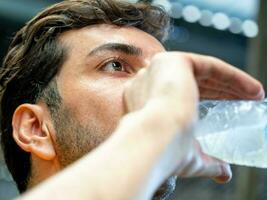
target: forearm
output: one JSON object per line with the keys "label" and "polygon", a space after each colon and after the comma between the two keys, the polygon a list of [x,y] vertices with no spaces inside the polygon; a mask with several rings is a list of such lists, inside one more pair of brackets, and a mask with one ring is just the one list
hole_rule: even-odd
{"label": "forearm", "polygon": [[170,134],[179,128],[172,115],[162,107],[154,105],[141,111],[130,114],[122,120],[118,128],[108,140],[98,148],[78,161],[56,176],[51,178],[21,198],[22,199],[77,199],[129,199],[148,198],[162,181],[161,179],[153,180],[154,172],[159,175],[160,172],[158,170],[161,166],[157,165],[159,168],[154,167],[159,161],[168,143],[172,142],[174,134]]}

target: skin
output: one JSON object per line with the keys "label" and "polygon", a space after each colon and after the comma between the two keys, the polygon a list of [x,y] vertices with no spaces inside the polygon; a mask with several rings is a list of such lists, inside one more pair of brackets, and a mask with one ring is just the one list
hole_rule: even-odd
{"label": "skin", "polygon": [[[79,150],[73,155],[73,149],[76,145],[64,148],[64,153],[57,144],[57,133],[47,107],[43,102],[33,105],[25,104],[20,106],[16,111],[14,115],[13,124],[15,128],[14,133],[15,139],[23,149],[32,153],[32,159],[33,177],[31,178],[30,187],[32,187],[82,156],[97,146],[115,130],[119,120],[125,112],[125,106],[123,102],[123,93],[126,83],[133,78],[138,70],[149,65],[152,56],[159,52],[165,51],[164,47],[154,37],[135,28],[120,28],[109,25],[98,25],[76,30],[68,31],[60,36],[60,42],[64,44],[68,50],[68,57],[56,79],[59,92],[64,106],[70,114],[79,124],[87,126],[96,127],[94,133],[82,136],[83,140],[87,141],[93,137],[96,142],[92,144],[78,144]],[[134,46],[142,51],[142,55],[128,55],[120,51],[108,50],[101,50],[91,53],[94,50],[107,43],[126,44]],[[26,133],[28,135],[33,125],[42,138],[37,138],[38,142],[38,146],[29,144],[35,139],[36,132],[30,135],[29,142],[25,144],[20,138],[25,138]],[[122,62],[126,72],[114,72],[110,66],[110,63],[104,64],[113,59],[116,61]],[[22,130],[21,121],[23,121],[23,126],[27,126],[28,133]],[[22,118],[25,113],[33,113],[29,118]],[[69,137],[76,133],[68,133]],[[43,123],[45,127],[40,127]],[[64,131],[69,132],[68,128]],[[151,44],[149,47],[145,44]],[[28,122],[36,122],[34,124]]]}
{"label": "skin", "polygon": [[[232,178],[227,165],[217,160],[203,155],[193,140],[191,134],[183,134],[196,118],[198,98],[227,99],[262,99],[264,94],[261,84],[251,77],[237,69],[217,59],[205,56],[175,52],[171,53],[165,51],[164,47],[154,38],[150,35],[134,28],[121,28],[110,25],[97,25],[77,30],[68,31],[61,36],[60,40],[68,49],[68,57],[56,79],[60,95],[62,99],[62,112],[67,110],[70,118],[74,119],[77,124],[88,128],[88,134],[80,136],[85,141],[94,138],[94,142],[81,143],[79,147],[80,151],[72,151],[71,147],[65,149],[64,153],[57,142],[58,131],[45,104],[41,101],[37,104],[24,104],[18,107],[13,117],[13,137],[23,150],[31,152],[33,172],[30,187],[34,186],[56,173],[97,146],[113,132],[112,137],[82,159],[71,166],[63,173],[53,179],[39,191],[48,191],[56,186],[67,189],[69,180],[75,185],[82,181],[75,178],[84,176],[93,177],[95,172],[99,177],[88,183],[79,185],[79,189],[85,187],[81,196],[93,199],[97,196],[92,188],[86,186],[99,187],[95,190],[105,191],[102,198],[126,199],[124,195],[129,195],[127,199],[140,199],[150,197],[159,185],[173,173],[186,177],[199,176],[217,177],[218,181],[224,182]],[[162,152],[172,158],[169,162],[171,167],[162,174],[158,180],[151,182],[151,176],[147,176],[153,167],[158,170],[164,168]],[[132,45],[138,50],[131,54],[118,50],[108,50],[102,46],[111,43]],[[114,57],[123,64],[125,70],[114,71],[110,62],[103,66],[103,61]],[[115,170],[122,159],[126,159],[124,169],[107,174],[105,166],[112,166]],[[104,187],[104,183],[112,183],[113,177],[117,177],[118,185],[126,187],[117,189],[113,187],[114,191]],[[66,127],[67,140],[75,134],[70,127]],[[143,155],[145,159],[141,165],[137,165],[136,155]],[[120,174],[127,173],[133,172],[127,179],[119,178]],[[45,197],[43,193],[37,191],[33,195]],[[180,130],[178,136],[183,139],[176,140],[177,135],[175,130]],[[169,144],[169,151],[164,151]]]}

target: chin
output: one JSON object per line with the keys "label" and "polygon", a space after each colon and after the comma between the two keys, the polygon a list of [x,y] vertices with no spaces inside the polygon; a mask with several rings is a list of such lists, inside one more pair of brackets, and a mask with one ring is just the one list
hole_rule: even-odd
{"label": "chin", "polygon": [[152,200],[167,200],[174,191],[176,187],[176,184],[177,176],[172,176],[166,180],[167,181],[163,183],[158,189],[155,193],[153,197],[152,196]]}

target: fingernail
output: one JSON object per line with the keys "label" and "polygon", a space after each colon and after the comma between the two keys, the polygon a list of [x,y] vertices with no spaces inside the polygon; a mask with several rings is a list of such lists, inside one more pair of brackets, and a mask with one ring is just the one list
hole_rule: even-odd
{"label": "fingernail", "polygon": [[258,98],[259,96],[261,100],[265,98],[265,93],[264,89],[261,89],[261,90],[258,95]]}
{"label": "fingernail", "polygon": [[224,164],[226,165],[221,165],[222,175],[217,177],[216,177],[215,181],[218,183],[225,183],[229,182],[232,178],[232,173],[231,168],[229,164]]}

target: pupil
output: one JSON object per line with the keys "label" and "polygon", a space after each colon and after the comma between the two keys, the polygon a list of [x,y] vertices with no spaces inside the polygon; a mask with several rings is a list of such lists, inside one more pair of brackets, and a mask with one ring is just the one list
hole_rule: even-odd
{"label": "pupil", "polygon": [[113,62],[112,65],[116,71],[122,70],[121,69],[122,67],[120,63],[118,62]]}

